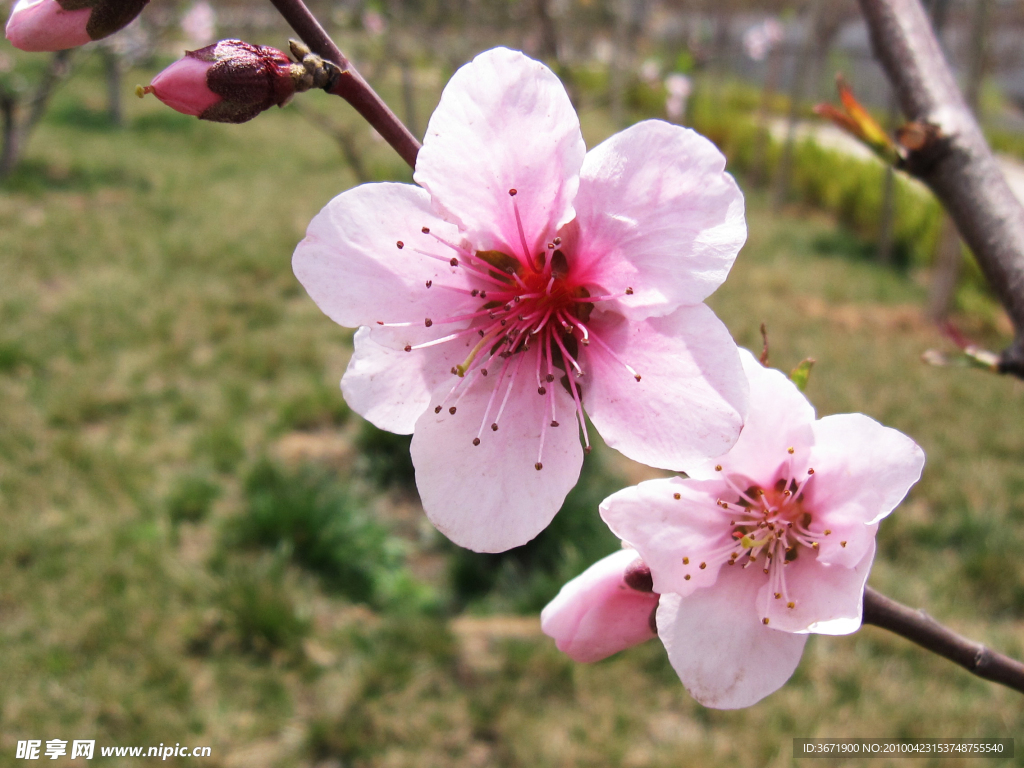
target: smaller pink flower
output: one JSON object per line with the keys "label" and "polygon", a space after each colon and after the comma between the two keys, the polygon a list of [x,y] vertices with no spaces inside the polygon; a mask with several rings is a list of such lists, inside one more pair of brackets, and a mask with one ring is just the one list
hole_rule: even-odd
{"label": "smaller pink flower", "polygon": [[656,636],[654,618],[659,596],[651,590],[650,572],[634,550],[624,549],[602,559],[565,585],[541,613],[541,625],[544,632],[555,639],[557,647],[576,661],[585,663],[598,661]]}
{"label": "smaller pink flower", "polygon": [[893,510],[921,475],[925,454],[910,438],[861,414],[836,415],[817,420],[810,404],[781,372],[762,367],[748,351],[740,353],[750,385],[750,411],[742,434],[730,452],[719,459],[686,468],[690,478],[649,481],[614,494],[601,505],[601,515],[615,533],[633,546],[651,569],[654,590],[661,594],[656,623],[672,664],[693,697],[710,708],[737,708],[752,705],[783,685],[798,665],[808,633],[849,634],[860,627],[864,587],[875,552],[875,536],[879,521]]}
{"label": "smaller pink flower", "polygon": [[149,0],[17,0],[6,27],[6,36],[14,46],[22,50],[33,52],[56,51],[76,47],[108,36],[128,25],[143,9]]}
{"label": "smaller pink flower", "polygon": [[140,94],[153,93],[160,101],[179,112],[215,122],[239,123],[247,121],[273,106],[283,106],[296,91],[296,78],[304,74],[303,67],[294,64],[285,53],[276,49],[232,39],[219,42],[194,51],[188,51],[184,57],[157,75],[149,86],[141,89]]}

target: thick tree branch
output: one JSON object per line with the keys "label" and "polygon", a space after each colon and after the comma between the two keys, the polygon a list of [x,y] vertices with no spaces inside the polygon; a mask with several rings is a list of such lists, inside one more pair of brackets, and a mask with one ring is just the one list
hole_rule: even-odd
{"label": "thick tree branch", "polygon": [[977,676],[1006,686],[1024,693],[1024,664],[959,635],[935,621],[923,611],[910,609],[868,587],[865,591],[863,605],[863,623],[886,629],[958,664]]}
{"label": "thick tree branch", "polygon": [[342,53],[302,0],[270,0],[307,46],[315,53],[339,66],[343,72],[329,92],[347,100],[367,121],[398,153],[413,168],[420,144]]}
{"label": "thick tree branch", "polygon": [[1000,371],[1024,378],[1024,208],[1011,191],[957,85],[919,0],[858,0],[869,28],[873,49],[885,69],[907,119],[936,127],[938,133],[921,147],[909,153],[906,170],[928,185],[946,208],[1012,320],[1016,333],[1014,343],[1001,354]]}

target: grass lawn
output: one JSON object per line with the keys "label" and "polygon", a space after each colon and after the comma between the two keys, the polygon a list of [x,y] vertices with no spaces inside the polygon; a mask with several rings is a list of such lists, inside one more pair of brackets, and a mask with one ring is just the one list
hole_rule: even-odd
{"label": "grass lawn", "polygon": [[[844,638],[812,637],[796,674],[784,689],[746,711],[707,711],[688,698],[656,641],[590,667],[572,664],[540,633],[534,608],[599,549],[616,545],[592,523],[602,494],[643,476],[643,470],[602,449],[559,534],[537,549],[548,576],[532,578],[528,560],[478,561],[454,553],[427,524],[409,487],[403,444],[367,429],[343,404],[337,385],[351,350],[351,334],[324,318],[291,275],[290,255],[311,217],[334,195],[356,182],[333,142],[291,109],[276,110],[242,127],[205,124],[170,112],[153,100],[131,101],[125,130],[104,123],[100,83],[83,74],[63,90],[32,144],[23,170],[0,193],[0,765],[15,765],[15,744],[21,739],[97,739],[97,746],[210,745],[213,757],[177,764],[215,766],[752,766],[791,764],[793,737],[1003,737],[1024,735],[1022,699],[874,627]],[[864,261],[862,247],[825,217],[797,209],[774,215],[757,195],[749,196],[749,242],[712,304],[742,345],[760,348],[759,323],[768,323],[772,363],[787,370],[807,356],[817,359],[807,392],[821,415],[859,410],[914,437],[928,453],[925,477],[883,527],[871,585],[1012,656],[1024,652],[1024,383],[968,369],[925,367],[919,355],[945,343],[920,315],[926,291],[918,279]],[[400,161],[364,135],[375,176],[409,179]],[[999,324],[970,315],[959,322],[995,349],[1002,343]],[[590,146],[609,132],[603,112],[582,115]],[[320,109],[346,117],[347,106],[312,95]]]}

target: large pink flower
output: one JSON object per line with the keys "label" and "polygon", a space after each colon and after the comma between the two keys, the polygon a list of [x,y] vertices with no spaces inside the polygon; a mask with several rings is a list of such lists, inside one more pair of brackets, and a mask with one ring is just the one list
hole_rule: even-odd
{"label": "large pink flower", "polygon": [[651,570],[654,591],[662,594],[657,615],[658,631],[676,671],[692,695],[704,705],[727,709],[749,706],[780,687],[797,667],[808,633],[847,634],[860,627],[864,587],[874,555],[878,522],[892,511],[919,478],[924,464],[924,452],[908,437],[861,414],[842,414],[816,420],[812,406],[780,372],[764,368],[748,351],[740,352],[750,384],[750,414],[739,441],[725,457],[688,468],[691,479],[652,480],[612,495],[601,506],[601,515],[615,533],[635,547]]}
{"label": "large pink flower", "polygon": [[610,446],[647,465],[672,468],[726,452],[737,438],[746,409],[747,388],[733,340],[703,301],[725,278],[746,235],[741,194],[713,144],[689,130],[653,120],[636,125],[586,153],[576,114],[560,82],[547,67],[512,50],[498,49],[484,53],[455,73],[430,121],[415,171],[416,186],[390,183],[366,184],[339,195],[313,220],[293,259],[295,274],[324,312],[341,325],[360,328],[342,388],[349,405],[381,429],[413,435],[412,453],[421,500],[431,521],[456,543],[480,551],[502,551],[530,540],[549,523],[578,477],[583,457],[578,426],[589,449],[584,410]]}

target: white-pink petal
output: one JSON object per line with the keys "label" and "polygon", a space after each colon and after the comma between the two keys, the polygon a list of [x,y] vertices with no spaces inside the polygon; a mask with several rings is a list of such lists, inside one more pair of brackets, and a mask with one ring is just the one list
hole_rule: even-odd
{"label": "white-pink petal", "polygon": [[64,10],[57,0],[18,0],[13,9],[5,30],[8,40],[19,49],[32,52],[58,51],[83,45],[92,41],[86,29],[92,13],[92,8],[82,8],[74,10]]}
{"label": "white-pink petal", "polygon": [[896,430],[884,426],[862,414],[842,414],[823,418],[813,424],[815,443],[808,460],[817,475],[805,494],[805,504],[809,509],[838,514],[848,519],[858,519],[867,524],[875,523],[889,514],[904,498],[912,485],[920,478],[925,459],[923,450],[907,436]]}
{"label": "white-pink petal", "polygon": [[681,305],[699,304],[723,283],[746,237],[743,196],[733,178],[724,171],[725,157],[710,141],[689,129],[650,119],[617,133],[587,154],[581,174],[580,190],[575,203],[579,228],[578,253],[588,280],[622,296],[617,304],[628,316],[639,318],[669,314]]}
{"label": "white-pink petal", "polygon": [[[570,396],[560,387],[553,387],[560,427],[543,426],[545,437],[541,470],[535,469],[543,424],[549,423],[548,399],[521,380],[517,382],[496,433],[490,427],[504,393],[492,399],[493,382],[477,374],[464,393],[444,404],[439,414],[434,410],[447,388],[440,388],[415,426],[411,450],[418,490],[426,515],[437,528],[455,543],[478,552],[499,552],[527,543],[547,526],[578,479],[583,454]],[[523,363],[524,370],[533,371],[534,349]],[[479,433],[480,445],[473,445],[472,440]],[[455,416],[448,412],[451,406],[457,407]],[[485,418],[488,402],[493,404]]]}
{"label": "white-pink petal", "polygon": [[411,434],[419,417],[429,405],[431,394],[444,384],[454,385],[455,379],[449,371],[466,356],[466,342],[437,345],[409,352],[404,351],[405,344],[423,341],[424,329],[398,329],[361,327],[354,336],[354,352],[341,382],[341,387],[345,400],[354,411],[381,429],[399,434]]}
{"label": "white-pink petal", "polygon": [[652,615],[658,604],[658,595],[650,592],[641,592],[627,586],[623,580],[626,569],[639,558],[635,550],[619,550],[600,560],[563,586],[556,597],[541,612],[541,629],[556,640],[557,647],[576,661],[586,663],[598,661],[655,636],[651,621]]}
{"label": "white-pink petal", "polygon": [[786,598],[775,599],[767,584],[762,586],[757,597],[758,616],[770,618],[768,628],[780,632],[838,635],[849,634],[859,629],[861,622],[864,589],[875,554],[875,543],[872,535],[866,551],[854,568],[824,564],[807,549],[802,549],[797,559],[784,566],[788,598],[795,603],[794,608],[788,609]]}
{"label": "white-pink petal", "polygon": [[481,54],[457,71],[445,88],[439,104],[429,121],[413,179],[430,193],[437,210],[450,219],[461,224],[478,250],[498,249],[525,259],[509,190],[514,189],[531,258],[541,251],[556,229],[573,218],[580,171],[586,151],[577,115],[560,81],[546,66],[516,51],[499,47]]}
{"label": "white-pink petal", "polygon": [[[582,380],[585,409],[606,442],[629,458],[659,468],[680,469],[728,451],[737,440],[747,409],[748,387],[734,343],[725,326],[706,305],[701,304],[679,308],[671,315],[632,322],[612,313],[595,314],[590,325],[602,342],[580,348],[587,374]],[[638,382],[625,365],[630,365],[642,379]]]}
{"label": "white-pink petal", "polygon": [[617,492],[603,501],[600,507],[601,517],[616,535],[634,547],[650,568],[656,592],[688,595],[695,590],[713,586],[731,543],[729,519],[715,503],[721,488],[720,484],[671,478],[646,481]]}
{"label": "white-pink petal", "polygon": [[749,407],[741,435],[727,455],[682,467],[692,478],[714,478],[720,474],[715,466],[721,466],[726,474],[737,474],[765,488],[770,487],[777,478],[778,471],[790,461],[787,448],[794,447],[793,461],[798,467],[805,458],[815,438],[810,428],[815,419],[815,411],[806,398],[781,371],[765,367],[748,350],[739,348],[744,373],[750,384]]}
{"label": "white-pink petal", "polygon": [[[313,219],[293,256],[293,272],[322,311],[338,324],[348,327],[373,326],[380,322],[404,322],[425,323],[426,318],[437,319],[456,316],[468,305],[464,296],[444,287],[467,287],[465,271],[452,268],[446,259],[458,255],[421,231],[422,227],[456,245],[461,239],[457,227],[440,219],[432,209],[427,193],[409,184],[382,183],[362,185],[338,195]],[[436,260],[417,252],[422,249],[445,257]]]}
{"label": "white-pink petal", "polygon": [[754,605],[757,586],[748,574],[735,568],[725,568],[712,588],[698,590],[686,597],[669,594],[662,594],[657,614],[658,633],[666,648],[670,662],[691,695],[705,706],[721,709],[735,709],[753,705],[785,684],[798,665],[808,635],[775,631],[762,624]]}

